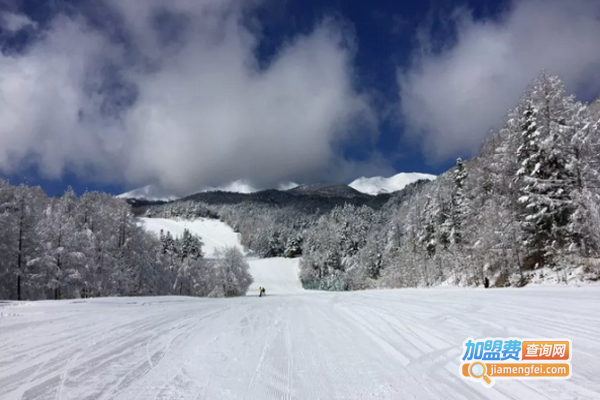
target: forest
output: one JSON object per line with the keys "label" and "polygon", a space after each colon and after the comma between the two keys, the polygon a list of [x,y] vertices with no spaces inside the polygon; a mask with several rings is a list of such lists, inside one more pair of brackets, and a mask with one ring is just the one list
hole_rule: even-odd
{"label": "forest", "polygon": [[441,285],[488,286],[523,286],[535,279],[544,279],[544,275],[552,275],[559,282],[565,282],[574,274],[585,280],[598,280],[600,276],[599,260],[600,240],[600,125],[600,113],[596,104],[589,106],[566,94],[560,78],[543,72],[530,86],[517,106],[509,112],[502,128],[489,133],[477,157],[467,161],[458,160],[455,167],[421,189],[397,207],[387,207],[378,212],[346,206],[322,217],[316,225],[304,234],[302,280],[320,288],[357,289],[373,287],[407,287]]}
{"label": "forest", "polygon": [[204,259],[201,239],[186,231],[182,237],[174,238],[168,233],[157,237],[138,226],[129,204],[108,194],[91,191],[78,198],[70,188],[62,197],[49,198],[40,187],[12,186],[0,179],[0,291],[0,299],[19,300],[58,299],[115,296],[189,295],[194,296],[230,296],[243,295],[251,282],[248,265],[237,249],[224,249],[216,260]]}
{"label": "forest", "polygon": [[297,207],[293,204],[270,204],[253,201],[220,204],[195,201],[176,202],[155,208],[154,213],[169,217],[185,216],[190,218],[211,211],[242,234],[243,244],[262,257],[284,256],[291,257],[301,256],[301,278],[306,288],[337,290],[376,288],[423,287],[438,285],[483,286],[490,287],[523,286],[535,280],[565,282],[574,275],[586,280],[598,280],[600,276],[600,124],[600,107],[598,103],[584,104],[566,94],[563,82],[557,77],[543,72],[526,90],[517,106],[509,111],[502,128],[489,132],[476,157],[465,161],[458,159],[455,167],[430,182],[418,182],[394,194],[381,208],[368,203],[360,205],[340,198],[336,206],[328,210]]}

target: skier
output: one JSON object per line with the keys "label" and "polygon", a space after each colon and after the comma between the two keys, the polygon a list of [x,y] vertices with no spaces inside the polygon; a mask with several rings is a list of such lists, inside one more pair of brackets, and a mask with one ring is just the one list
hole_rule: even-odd
{"label": "skier", "polygon": [[263,290],[265,290],[261,287],[259,287],[259,297],[261,297],[263,293]]}
{"label": "skier", "polygon": [[264,287],[262,287],[262,295],[266,295],[266,291]]}

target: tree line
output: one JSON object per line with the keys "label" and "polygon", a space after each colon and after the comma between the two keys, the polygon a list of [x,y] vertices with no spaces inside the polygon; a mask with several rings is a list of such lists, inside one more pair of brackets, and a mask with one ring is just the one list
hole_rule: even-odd
{"label": "tree line", "polygon": [[225,249],[216,260],[206,260],[203,255],[201,239],[186,231],[182,237],[174,238],[166,233],[157,237],[140,227],[126,202],[104,193],[89,192],[78,198],[71,188],[58,198],[49,198],[40,187],[13,186],[0,179],[0,285],[0,299],[22,300],[82,298],[105,296],[177,295],[205,296],[212,295],[243,295],[252,281],[247,264],[236,249]]}
{"label": "tree line", "polygon": [[465,162],[459,159],[455,167],[424,187],[396,207],[385,207],[380,212],[348,206],[341,207],[322,217],[304,236],[302,280],[315,288],[356,289],[372,287],[404,287],[448,284],[452,285],[521,286],[550,274],[562,281],[578,274],[582,279],[595,280],[600,279],[600,112],[568,95],[560,78],[543,72],[527,90],[517,107],[510,111],[502,128],[489,133],[478,156]]}

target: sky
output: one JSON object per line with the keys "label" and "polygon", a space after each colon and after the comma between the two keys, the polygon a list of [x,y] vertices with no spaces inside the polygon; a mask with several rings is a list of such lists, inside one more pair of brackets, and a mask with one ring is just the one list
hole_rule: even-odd
{"label": "sky", "polygon": [[282,182],[348,182],[362,176],[390,176],[398,172],[442,173],[454,164],[457,157],[473,157],[489,130],[500,126],[508,110],[516,105],[529,83],[544,69],[563,78],[568,90],[584,102],[597,98],[600,91],[600,2],[592,0],[453,1],[329,0],[0,0],[0,175],[15,183],[40,184],[50,195],[58,195],[71,185],[80,193],[87,189],[116,193],[154,183],[178,195],[206,186],[218,186],[241,178],[266,189]]}

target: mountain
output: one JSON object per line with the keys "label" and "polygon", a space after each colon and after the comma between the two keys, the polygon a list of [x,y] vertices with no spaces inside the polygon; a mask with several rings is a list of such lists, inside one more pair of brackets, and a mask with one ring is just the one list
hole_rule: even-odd
{"label": "mountain", "polygon": [[379,177],[374,177],[370,178],[362,177],[352,182],[348,186],[362,193],[373,195],[388,193],[392,193],[401,190],[410,184],[419,180],[432,180],[437,179],[435,175],[419,173],[400,173],[389,178]]}
{"label": "mountain", "polygon": [[168,205],[176,205],[189,202],[200,203],[210,206],[217,206],[241,204],[258,204],[270,207],[281,208],[290,207],[310,213],[327,211],[346,203],[358,206],[365,205],[378,209],[388,201],[391,195],[385,194],[374,196],[361,193],[343,184],[315,184],[311,185],[304,185],[285,191],[273,189],[249,193],[239,193],[219,191],[202,192],[179,199]]}
{"label": "mountain", "polygon": [[[248,181],[242,180],[239,180],[217,187],[208,187],[188,193],[183,196],[178,196],[170,192],[163,189],[158,185],[150,185],[117,195],[116,197],[128,200],[143,200],[151,202],[167,202],[172,201],[198,193],[215,192],[244,193],[243,194],[255,193],[262,190],[253,186]],[[299,186],[294,182],[284,182],[279,185],[277,190],[288,190]]]}
{"label": "mountain", "polygon": [[[272,223],[281,224],[281,218],[277,219],[275,215],[279,213],[307,216],[309,221],[330,211],[336,207],[341,207],[345,205],[362,206],[367,206],[377,211],[385,207],[392,208],[400,205],[422,187],[431,181],[421,179],[394,193],[382,193],[376,196],[362,193],[344,184],[317,184],[303,185],[287,190],[279,190],[273,189],[249,193],[242,193],[219,191],[200,192],[168,203],[127,199],[135,215],[141,216],[167,218],[179,217],[188,218],[216,218],[234,215],[246,215],[246,218],[253,219],[265,214],[267,209],[271,213]],[[295,223],[290,223],[285,229],[293,227]],[[256,220],[249,225],[256,226]]]}
{"label": "mountain", "polygon": [[[348,185],[327,183],[300,185],[292,182],[280,183],[275,190],[284,191],[290,191],[296,194],[317,195],[333,197],[356,197],[361,194],[374,196],[396,192],[401,190],[409,184],[421,180],[432,180],[437,179],[435,175],[419,173],[400,173],[389,178],[379,177],[368,178],[364,177],[357,179]],[[116,197],[128,200],[139,200],[149,202],[167,202],[191,196],[198,193],[217,192],[222,192],[248,194],[259,192],[263,190],[254,186],[248,181],[240,179],[230,183],[216,187],[206,187],[202,189],[190,192],[182,196],[176,195],[172,192],[163,189],[158,185],[150,185],[121,194]]]}
{"label": "mountain", "polygon": [[305,195],[309,195],[325,197],[354,198],[352,197],[364,197],[367,195],[347,185],[341,184],[310,184],[298,186],[287,191],[296,194]]}

